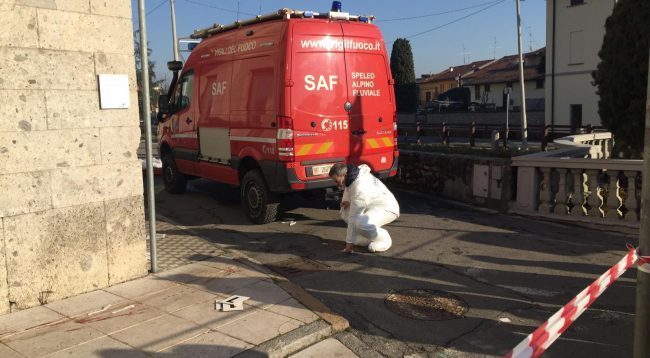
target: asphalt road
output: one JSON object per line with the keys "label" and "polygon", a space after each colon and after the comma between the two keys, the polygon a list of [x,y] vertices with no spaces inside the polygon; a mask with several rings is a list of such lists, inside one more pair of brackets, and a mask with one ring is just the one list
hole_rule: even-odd
{"label": "asphalt road", "polygon": [[[339,339],[361,357],[445,356],[502,356],[625,254],[625,243],[637,243],[638,233],[634,230],[603,226],[588,228],[481,211],[415,194],[395,191],[402,210],[401,218],[387,227],[392,236],[394,245],[388,252],[373,255],[362,248],[352,255],[339,252],[344,245],[345,227],[338,215],[336,205],[317,198],[294,198],[287,200],[288,206],[302,206],[283,213],[280,220],[266,225],[251,225],[240,210],[237,190],[204,180],[194,180],[185,195],[171,195],[161,191],[157,196],[157,212],[187,227],[225,248],[237,250],[283,274],[350,321],[351,329],[339,335]],[[635,274],[633,270],[624,275],[593,304],[548,350],[545,357],[627,357],[632,355]],[[442,291],[453,294],[468,306],[469,310],[460,318],[441,320],[423,320],[404,317],[390,310],[384,301],[391,292],[409,289]]]}

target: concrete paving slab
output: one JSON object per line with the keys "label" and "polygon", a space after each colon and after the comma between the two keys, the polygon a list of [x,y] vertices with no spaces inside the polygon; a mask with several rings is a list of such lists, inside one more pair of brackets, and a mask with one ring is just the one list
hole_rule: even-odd
{"label": "concrete paving slab", "polygon": [[328,338],[296,354],[290,356],[290,358],[316,358],[325,357],[348,358],[357,358],[358,356],[336,339]]}
{"label": "concrete paving slab", "polygon": [[24,356],[18,353],[7,346],[3,344],[0,343],[0,357],[7,358],[24,358]]}
{"label": "concrete paving slab", "polygon": [[174,315],[193,322],[201,326],[208,328],[217,328],[241,319],[259,311],[259,309],[244,304],[244,310],[240,311],[234,311],[222,312],[215,310],[214,306],[215,300],[211,299],[182,309],[175,312],[172,314]]}
{"label": "concrete paving slab", "polygon": [[279,314],[288,317],[296,319],[304,323],[310,323],[318,319],[318,316],[299,302],[292,298],[285,300],[265,309],[265,310]]}
{"label": "concrete paving slab", "polygon": [[82,324],[72,321],[65,321],[60,323],[29,330],[23,333],[11,336],[3,340],[3,343],[19,353],[29,357],[38,357],[60,351],[90,340],[104,336],[101,332]]}
{"label": "concrete paving slab", "polygon": [[210,293],[186,286],[181,285],[177,285],[162,291],[156,292],[140,298],[139,301],[160,310],[170,313],[195,304],[212,299],[222,298],[214,293]]}
{"label": "concrete paving slab", "polygon": [[240,276],[253,277],[264,279],[268,279],[268,275],[264,273],[250,267],[250,266],[232,258],[224,257],[213,257],[206,260],[200,262],[200,264],[217,268],[221,268],[227,272],[231,272]]}
{"label": "concrete paving slab", "polygon": [[183,284],[192,282],[203,279],[204,280],[219,277],[224,269],[198,263],[190,264],[154,274],[154,276],[167,280]]}
{"label": "concrete paving slab", "polygon": [[77,317],[76,322],[88,325],[106,334],[114,333],[131,327],[164,315],[164,311],[155,308],[138,302],[129,301],[115,306],[110,307],[110,309],[104,311],[90,316]]}
{"label": "concrete paving slab", "polygon": [[0,317],[0,339],[12,335],[22,332],[28,329],[58,321],[65,320],[64,316],[44,306],[39,306],[1,316]]}
{"label": "concrete paving slab", "polygon": [[211,331],[160,352],[154,356],[159,357],[200,358],[225,357],[231,357],[253,346],[248,343],[226,335],[220,332]]}
{"label": "concrete paving slab", "polygon": [[73,317],[98,311],[128,301],[124,298],[102,290],[97,290],[88,293],[47,304],[45,307],[68,317]]}
{"label": "concrete paving slab", "polygon": [[204,333],[207,329],[187,320],[167,314],[165,315],[111,335],[114,338],[131,346],[149,353],[153,353],[161,351]]}
{"label": "concrete paving slab", "polygon": [[233,295],[237,295],[249,297],[251,298],[244,303],[258,308],[265,309],[292,297],[289,294],[281,288],[276,285],[276,284],[265,281],[260,281],[253,284],[242,288],[233,292]]}
{"label": "concrete paving slab", "polygon": [[245,276],[238,273],[234,273],[227,271],[220,277],[199,280],[192,282],[187,285],[196,289],[211,293],[225,296],[229,296],[233,292],[247,286],[255,284],[261,281],[259,278]]}
{"label": "concrete paving slab", "polygon": [[218,328],[217,330],[231,336],[255,345],[258,345],[277,336],[291,331],[296,328],[300,327],[303,323],[297,320],[271,312],[265,311],[260,311]]}
{"label": "concrete paving slab", "polygon": [[133,299],[154,293],[177,285],[177,283],[168,280],[164,280],[154,276],[148,276],[143,278],[138,279],[119,284],[105,289],[108,292],[129,299]]}
{"label": "concrete paving slab", "polygon": [[149,357],[145,353],[107,336],[106,336],[87,342],[78,345],[51,355],[49,358],[75,358],[73,357],[84,358],[89,357],[104,358],[108,357],[113,358],[140,358]]}

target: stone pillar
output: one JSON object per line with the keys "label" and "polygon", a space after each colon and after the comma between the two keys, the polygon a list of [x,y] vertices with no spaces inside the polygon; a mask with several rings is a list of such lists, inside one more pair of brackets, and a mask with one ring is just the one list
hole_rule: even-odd
{"label": "stone pillar", "polygon": [[[0,241],[0,298],[0,313],[21,309],[89,291],[147,274],[142,179],[141,167],[136,155],[140,136],[133,48],[133,31],[130,0],[80,0],[60,1],[33,0],[0,2],[0,105]],[[128,75],[130,106],[126,109],[99,109],[98,77],[101,73]]]}
{"label": "stone pillar", "polygon": [[639,205],[637,200],[636,181],[637,176],[638,172],[634,171],[624,171],[624,173],[627,178],[628,185],[625,202],[625,206],[627,210],[624,219],[627,221],[638,221],[639,219],[637,212]]}
{"label": "stone pillar", "polygon": [[598,170],[589,169],[585,171],[587,179],[587,188],[588,195],[584,204],[585,208],[585,215],[589,216],[594,215],[599,212],[598,209],[601,204],[600,200],[598,197],[598,190],[599,190],[597,181],[599,172]]}
{"label": "stone pillar", "polygon": [[538,210],[541,213],[552,213],[551,209],[552,207],[552,200],[553,198],[551,188],[551,168],[539,168],[542,176],[539,188],[540,194],[540,200]]}
{"label": "stone pillar", "polygon": [[586,192],[586,176],[581,169],[571,169],[572,174],[574,177],[574,187],[573,198],[575,206],[572,210],[572,215],[581,217],[585,215],[584,202],[585,204],[587,195]]}
{"label": "stone pillar", "polygon": [[531,212],[536,210],[538,205],[539,191],[539,179],[537,173],[537,168],[533,167],[524,167],[522,166],[517,168],[517,201],[516,206],[518,210]]}
{"label": "stone pillar", "polygon": [[568,169],[561,168],[557,170],[559,179],[558,182],[558,191],[555,197],[555,202],[554,213],[561,215],[568,215],[567,198],[567,177]]}
{"label": "stone pillar", "polygon": [[610,178],[608,187],[607,206],[608,207],[606,220],[613,221],[619,220],[621,216],[619,212],[623,205],[620,194],[621,189],[619,176],[623,173],[620,171],[612,170],[607,172]]}

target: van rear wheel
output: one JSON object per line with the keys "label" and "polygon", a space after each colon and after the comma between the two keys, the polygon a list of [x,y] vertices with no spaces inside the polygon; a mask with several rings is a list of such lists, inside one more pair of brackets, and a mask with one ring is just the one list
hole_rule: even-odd
{"label": "van rear wheel", "polygon": [[270,192],[262,175],[259,170],[250,170],[244,174],[241,184],[241,200],[243,209],[250,221],[256,224],[264,224],[272,222],[276,219],[280,201],[278,195]]}
{"label": "van rear wheel", "polygon": [[163,180],[165,188],[168,193],[175,194],[181,194],[185,192],[187,184],[187,179],[185,175],[179,171],[176,165],[174,157],[171,153],[167,153],[163,158],[162,168]]}

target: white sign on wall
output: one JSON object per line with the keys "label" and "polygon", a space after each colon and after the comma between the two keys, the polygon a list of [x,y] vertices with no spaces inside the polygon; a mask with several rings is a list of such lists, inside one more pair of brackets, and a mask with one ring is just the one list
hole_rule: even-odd
{"label": "white sign on wall", "polygon": [[130,95],[128,81],[128,75],[108,74],[102,74],[98,75],[99,81],[100,103],[100,109],[125,109],[130,107]]}

